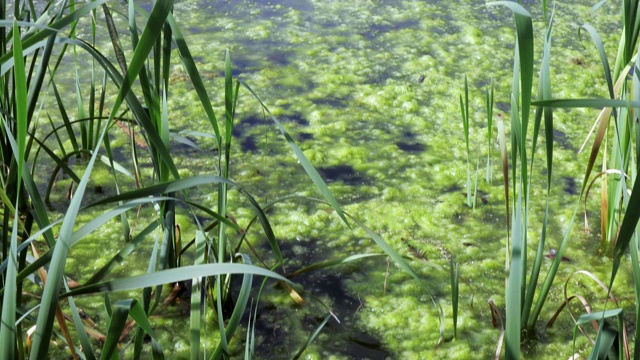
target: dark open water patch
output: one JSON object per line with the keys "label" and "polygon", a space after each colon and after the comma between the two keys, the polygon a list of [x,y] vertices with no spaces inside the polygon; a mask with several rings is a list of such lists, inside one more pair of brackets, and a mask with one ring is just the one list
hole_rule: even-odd
{"label": "dark open water patch", "polygon": [[310,133],[306,132],[302,132],[298,134],[298,137],[299,141],[303,142],[305,141],[312,140],[314,139],[314,135]]}
{"label": "dark open water patch", "polygon": [[250,130],[260,125],[265,125],[266,121],[262,118],[257,116],[250,116],[243,119],[235,124],[232,131],[232,136],[237,138],[243,152],[257,153],[259,149],[257,142],[257,135],[250,134]]}
{"label": "dark open water patch", "polygon": [[[322,298],[323,301],[342,322],[338,323],[333,317],[325,325],[321,331],[326,340],[321,337],[316,338],[315,342],[323,351],[323,355],[341,355],[353,359],[384,359],[389,357],[390,353],[376,336],[362,331],[354,327],[351,319],[361,306],[361,301],[347,291],[343,281],[356,272],[362,271],[360,265],[355,263],[334,268],[305,272],[291,279],[305,288],[306,292]],[[306,307],[319,305],[309,295],[301,294],[307,300],[301,309],[298,305],[285,306],[262,302],[259,307],[255,325],[256,337],[264,339],[261,344],[256,344],[256,351],[261,358],[268,359],[290,358],[297,350],[295,343],[302,344],[307,337],[317,329],[327,314],[323,306],[299,319],[302,323],[303,333],[297,334],[284,330],[295,321],[296,313],[300,313]],[[315,250],[321,241],[316,239],[299,241],[290,239],[281,243],[280,247],[283,257],[291,259],[301,267],[327,260],[331,252]]]}
{"label": "dark open water patch", "polygon": [[255,127],[259,125],[263,125],[267,123],[264,118],[257,116],[250,116],[240,120],[240,121],[235,123],[231,134],[235,137],[240,137],[246,132],[250,129]]}
{"label": "dark open water patch", "polygon": [[426,150],[426,146],[425,145],[418,142],[396,142],[396,144],[400,150],[401,150],[408,153],[420,153],[425,151]]}
{"label": "dark open water patch", "polygon": [[349,165],[333,165],[335,166],[319,167],[317,169],[320,174],[327,183],[335,182],[336,181],[340,181],[348,185],[354,186],[370,184],[370,180],[366,176],[359,172]]}
{"label": "dark open water patch", "polygon": [[246,152],[257,153],[259,149],[255,136],[248,136],[240,140],[240,144],[242,151],[246,153]]}
{"label": "dark open water patch", "polygon": [[401,30],[401,29],[416,28],[419,26],[420,22],[412,19],[410,20],[401,21],[393,23],[389,22],[384,23],[372,24],[364,31],[360,33],[366,40],[375,40],[379,36],[385,34],[389,32]]}
{"label": "dark open water patch", "polygon": [[576,150],[571,141],[570,137],[564,132],[557,129],[553,129],[553,140],[564,149],[571,150],[575,152]]}
{"label": "dark open water patch", "polygon": [[315,105],[326,105],[338,109],[347,108],[349,99],[344,98],[340,98],[332,96],[326,96],[328,97],[318,98],[312,99]]}
{"label": "dark open water patch", "polygon": [[305,127],[309,125],[309,121],[306,119],[304,117],[301,113],[295,112],[295,113],[287,115],[281,116],[279,120],[284,123],[289,123],[294,124],[298,126],[305,126]]}
{"label": "dark open water patch", "polygon": [[566,176],[568,177],[563,177],[564,186],[564,190],[567,194],[572,195],[577,195],[579,190],[578,191],[578,186],[574,178],[570,177]]}
{"label": "dark open water patch", "polygon": [[[257,153],[260,152],[258,142],[260,137],[264,137],[266,131],[275,130],[275,126],[272,121],[258,116],[250,116],[237,122],[232,130],[232,134],[237,140],[240,145],[243,152]],[[308,120],[304,118],[302,114],[296,112],[292,114],[281,116],[279,119],[292,134],[296,133],[295,129],[306,128],[309,124]],[[306,132],[300,132],[297,137],[300,142],[313,139],[313,134]],[[267,130],[255,130],[260,126]]]}
{"label": "dark open water patch", "polygon": [[408,153],[421,153],[427,150],[427,146],[423,144],[417,140],[417,134],[410,130],[403,130],[401,133],[401,140],[396,142],[396,146],[401,150]]}

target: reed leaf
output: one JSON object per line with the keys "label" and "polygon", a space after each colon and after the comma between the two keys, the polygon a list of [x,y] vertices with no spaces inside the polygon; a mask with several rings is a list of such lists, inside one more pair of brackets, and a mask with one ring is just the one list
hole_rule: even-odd
{"label": "reed leaf", "polygon": [[[200,303],[206,290],[203,287],[204,279],[197,277],[191,279],[192,283],[190,305],[190,358],[194,360],[198,359],[200,354],[200,344],[202,320],[202,311],[204,304]],[[205,255],[207,242],[206,236],[203,232],[198,230],[195,237],[196,243],[196,248],[194,265],[200,265],[205,264]]]}
{"label": "reed leaf", "polygon": [[458,263],[453,261],[455,257],[451,256],[450,261],[450,275],[451,289],[452,309],[453,325],[454,335],[454,339],[457,338],[457,328],[458,316],[459,294],[459,282]]}
{"label": "reed leaf", "polygon": [[[80,19],[89,14],[94,9],[109,1],[107,0],[96,0],[79,7],[74,11],[65,16],[60,18],[46,26],[32,23],[25,23],[17,22],[21,26],[25,25],[27,26],[40,27],[41,31],[30,34],[23,39],[22,44],[22,48],[25,54],[32,52],[36,48],[46,46],[46,39],[51,35],[65,28],[72,23]],[[14,66],[13,59],[13,50],[9,50],[0,57],[0,76],[4,75]],[[7,26],[7,21],[0,22],[0,26]]]}
{"label": "reed leaf", "polygon": [[342,209],[322,178],[298,146],[290,135],[278,120],[273,116],[268,108],[264,104],[250,86],[241,80],[240,82],[243,86],[249,90],[251,94],[255,97],[283,135],[301,164],[316,187],[346,225],[350,228],[350,224],[344,214]]}
{"label": "reed leaf", "polygon": [[[106,339],[102,351],[100,359],[111,359],[117,349],[117,346],[129,315],[135,320],[136,324],[154,339],[156,338],[155,334],[152,329],[147,315],[139,302],[135,299],[119,300],[114,305],[112,314],[109,323],[109,327]],[[162,354],[158,354],[156,349],[153,353],[153,359],[165,358]]]}
{"label": "reed leaf", "polygon": [[14,73],[16,112],[16,119],[17,139],[12,139],[11,128],[6,122],[4,126],[4,132],[9,139],[17,157],[17,174],[15,206],[16,210],[13,215],[13,227],[10,239],[9,254],[5,257],[9,260],[4,287],[5,292],[2,303],[2,322],[0,328],[0,348],[4,349],[4,353],[0,356],[5,359],[12,359],[16,357],[16,310],[18,305],[16,297],[18,286],[16,278],[18,270],[18,230],[20,203],[20,191],[25,158],[27,121],[27,100],[26,79],[19,27],[14,19],[13,31]]}
{"label": "reed leaf", "polygon": [[[529,316],[533,304],[536,291],[538,287],[538,280],[546,248],[545,247],[547,231],[547,226],[549,218],[549,208],[553,169],[553,113],[552,108],[547,107],[537,106],[534,121],[534,129],[532,143],[530,170],[533,174],[535,156],[538,137],[543,117],[544,117],[544,126],[546,150],[546,159],[547,179],[545,208],[541,231],[532,269],[530,275],[524,301],[522,316],[523,322],[529,330],[533,328],[537,319],[537,313],[534,318]],[[545,38],[538,92],[538,98],[543,99],[551,99],[551,91],[550,58],[554,12],[555,8],[551,15]],[[538,297],[538,301],[544,302],[547,295],[547,292]],[[548,273],[551,279],[555,278],[555,273]]]}
{"label": "reed leaf", "polygon": [[281,275],[269,270],[252,265],[229,263],[214,263],[216,264],[193,265],[159,271],[152,273],[108,281],[97,284],[89,284],[81,286],[61,295],[61,297],[75,296],[100,292],[108,292],[130,290],[146,287],[150,287],[192,279],[194,273],[204,277],[208,277],[227,274],[250,274],[263,276],[283,281],[292,286],[296,286],[295,284]]}
{"label": "reed leaf", "polygon": [[[230,341],[238,327],[242,318],[246,311],[251,289],[253,282],[253,274],[249,273],[244,274],[238,297],[235,306],[226,326],[224,333],[223,333],[227,340]],[[222,355],[223,347],[219,344],[211,357],[211,358],[218,359]],[[237,254],[236,257],[238,257],[244,264],[251,265],[251,261],[248,255],[242,254]]]}
{"label": "reed leaf", "polygon": [[472,191],[470,169],[470,157],[469,134],[469,105],[468,86],[467,77],[465,73],[464,84],[464,97],[460,94],[460,107],[461,115],[463,126],[463,132],[465,141],[466,149],[467,171],[467,181],[466,185],[467,191],[467,206],[472,207],[473,204],[471,195]]}
{"label": "reed leaf", "polygon": [[332,316],[332,314],[328,314],[315,330],[309,337],[305,342],[303,345],[293,357],[292,359],[294,360],[299,359],[310,343],[315,339],[322,329],[330,319]]}

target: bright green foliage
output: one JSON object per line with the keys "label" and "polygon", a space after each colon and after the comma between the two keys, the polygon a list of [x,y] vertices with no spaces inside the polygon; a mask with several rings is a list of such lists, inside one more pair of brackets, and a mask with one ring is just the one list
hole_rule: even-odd
{"label": "bright green foliage", "polygon": [[[209,95],[218,91],[207,88],[173,13],[173,0],[155,0],[149,13],[133,1],[123,4],[102,0],[86,2],[69,1],[43,3],[44,10],[34,8],[32,0],[12,3],[14,13],[8,16],[6,0],[0,4],[0,79],[0,199],[3,205],[3,221],[1,226],[2,322],[0,329],[0,359],[49,358],[52,339],[62,338],[71,356],[92,359],[118,359],[130,344],[132,357],[138,360],[150,352],[155,359],[165,357],[152,318],[162,311],[164,286],[191,286],[189,303],[190,358],[228,358],[244,317],[252,309],[248,304],[255,287],[254,275],[276,280],[304,296],[308,296],[285,275],[285,260],[265,208],[294,198],[279,199],[266,206],[233,179],[233,134],[241,84],[257,98],[249,86],[234,79],[230,51],[226,52],[224,65],[223,116],[217,117]],[[198,149],[195,144],[175,133],[171,110],[171,71],[178,59],[198,100],[192,106],[204,113],[211,133],[197,133],[214,141],[214,162],[194,176],[183,176],[172,152],[172,139]],[[258,98],[324,200],[303,198],[331,206],[348,231],[355,222],[381,249],[415,279],[429,293],[429,288],[401,255],[355,218],[350,221],[320,175],[283,126]],[[113,250],[109,238],[99,245],[115,252],[80,285],[72,289],[65,270],[75,247],[114,222],[116,218],[124,245]],[[78,296],[102,293],[104,300],[104,337],[85,324],[86,319],[76,303]],[[55,186],[62,175],[71,182],[62,219],[51,221],[48,206]],[[144,274],[135,276],[117,273],[136,250],[152,248]],[[256,218],[247,225],[236,223],[228,199],[239,193]],[[109,196],[92,196],[89,188],[105,164],[116,193]],[[244,237],[254,222],[258,222],[270,248],[256,251]],[[306,271],[319,270],[382,254],[356,254],[310,266]],[[184,209],[188,214],[185,226],[193,227],[194,240],[183,239],[177,213]],[[329,308],[324,321],[297,352],[299,357],[334,316]],[[214,188],[210,197],[217,206],[190,197],[202,188]],[[38,292],[41,300],[36,306],[21,297],[25,286]],[[39,165],[53,165],[53,172],[34,179],[32,174]],[[119,291],[140,291],[128,299],[111,300]],[[254,338],[251,329],[247,335],[247,358],[254,352]],[[444,332],[443,312],[434,297],[430,297],[439,313],[441,340]],[[100,48],[99,33],[109,34],[109,49]],[[53,106],[42,112],[45,94],[51,94]],[[45,182],[44,200],[35,181]],[[212,316],[216,318],[216,330],[207,327]],[[63,84],[72,83],[73,92],[62,91]],[[50,128],[36,123],[36,119],[46,119]],[[117,140],[123,133],[128,137],[124,146]],[[122,334],[132,334],[128,344],[124,344]],[[87,213],[93,215],[89,221],[79,220]],[[72,71],[62,71],[71,62]],[[68,107],[69,95],[75,107]]]}

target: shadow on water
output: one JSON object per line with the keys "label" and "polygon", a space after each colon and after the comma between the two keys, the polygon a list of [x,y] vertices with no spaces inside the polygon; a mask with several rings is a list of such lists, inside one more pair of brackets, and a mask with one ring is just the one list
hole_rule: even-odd
{"label": "shadow on water", "polygon": [[366,178],[363,174],[359,172],[349,165],[335,165],[331,166],[321,167],[316,168],[323,178],[328,183],[339,181],[343,182],[344,184],[352,186],[365,185],[370,183],[370,180]]}
{"label": "shadow on water", "polygon": [[[257,344],[256,351],[262,358],[286,358],[289,352],[295,353],[308,336],[315,331],[327,315],[326,310],[321,306],[317,306],[318,310],[303,316],[299,316],[302,330],[297,339],[291,339],[292,333],[283,329],[302,308],[320,305],[310,295],[321,297],[323,302],[331,308],[333,313],[341,320],[339,324],[333,317],[325,325],[321,331],[322,336],[317,337],[314,342],[323,351],[323,355],[341,355],[353,359],[385,359],[391,354],[383,347],[379,339],[372,334],[363,332],[353,326],[352,320],[362,305],[360,300],[349,293],[342,282],[354,273],[360,271],[360,266],[352,264],[338,267],[334,269],[303,272],[291,280],[305,287],[306,292],[303,296],[307,302],[300,306],[292,304],[290,306],[261,302],[255,325],[256,339],[264,339],[263,344]],[[281,242],[281,250],[285,258],[295,259],[296,263],[306,266],[326,260],[326,252],[314,250],[318,239],[301,241],[290,240]]]}
{"label": "shadow on water", "polygon": [[408,130],[404,130],[401,135],[401,140],[396,142],[396,146],[401,150],[407,153],[421,153],[427,150],[427,146],[416,140],[417,136],[414,132]]}
{"label": "shadow on water", "polygon": [[[261,151],[258,142],[259,137],[264,136],[264,131],[269,131],[269,128],[263,128],[267,130],[259,130],[260,127],[271,126],[273,124],[270,120],[257,116],[249,116],[236,123],[232,131],[232,135],[237,139],[243,152],[257,153]],[[300,113],[296,112],[292,114],[282,116],[278,119],[285,125],[285,127],[295,135],[297,129],[308,127],[309,123]],[[306,132],[300,132],[297,137],[301,141],[313,139],[313,134]],[[273,126],[270,130],[276,130]]]}
{"label": "shadow on water", "polygon": [[396,142],[396,144],[400,150],[401,150],[408,153],[420,153],[425,151],[427,147],[423,144],[416,142]]}

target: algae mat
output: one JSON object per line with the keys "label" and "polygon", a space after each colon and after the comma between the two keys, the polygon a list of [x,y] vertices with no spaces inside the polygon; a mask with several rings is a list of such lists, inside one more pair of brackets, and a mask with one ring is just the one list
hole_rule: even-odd
{"label": "algae mat", "polygon": [[[230,49],[235,75],[252,86],[269,108],[285,125],[349,213],[353,214],[408,258],[445,312],[445,343],[436,348],[439,335],[437,313],[427,293],[398,267],[382,258],[357,262],[295,278],[319,299],[299,307],[278,289],[269,290],[260,304],[256,349],[260,359],[292,356],[327,313],[321,303],[330,307],[341,322],[331,321],[302,357],[311,359],[374,358],[412,359],[435,358],[489,358],[494,354],[500,331],[493,327],[488,300],[504,309],[505,253],[504,193],[496,139],[487,137],[483,92],[493,77],[496,88],[496,116],[508,117],[514,38],[513,18],[505,9],[489,8],[481,1],[447,2],[433,1],[184,1],[175,5],[175,17],[189,35],[187,39],[222,114],[223,52]],[[290,194],[318,196],[284,142],[247,92],[241,93],[232,147],[231,177],[264,202]],[[555,98],[606,97],[606,89],[595,50],[587,41],[577,42],[577,24],[588,22],[600,30],[610,55],[615,53],[618,6],[609,2],[592,14],[590,0],[556,4],[552,60],[552,90]],[[297,200],[279,204],[269,213],[274,229],[292,269],[348,254],[379,251],[365,233],[348,229],[324,207]],[[548,240],[550,248],[559,245],[575,205],[587,156],[577,151],[597,114],[589,110],[556,111],[554,180]],[[610,271],[610,259],[598,252],[598,234],[573,230],[570,248],[541,318],[546,322],[562,301],[562,284],[574,271],[587,268],[605,279]],[[528,358],[570,357],[572,323],[566,312],[550,330],[541,322],[524,347]],[[204,116],[191,106],[196,100],[179,65],[174,65],[171,107],[173,130],[210,131]],[[466,207],[466,156],[459,105],[465,73],[470,80],[472,165],[478,168],[479,197],[476,209]],[[196,152],[175,142],[173,150],[184,176],[214,170],[208,151]],[[453,341],[448,261],[452,254],[460,265],[461,284],[458,338]],[[178,321],[168,321],[162,339],[175,345],[176,357],[188,351],[188,335],[182,337]],[[525,0],[524,5],[533,15],[538,54],[545,28],[539,3]],[[238,223],[246,223],[253,215],[237,194],[231,193],[230,200]],[[543,213],[544,170],[534,175],[534,205]],[[569,287],[591,291],[591,296],[599,297],[592,284],[573,280]],[[531,219],[531,239],[538,238],[542,216]],[[577,342],[577,351],[585,354],[591,346],[583,336]],[[597,202],[588,202],[589,219],[596,224]],[[206,139],[192,138],[203,150],[212,148]],[[259,246],[263,240],[255,233],[250,240]],[[623,284],[630,280],[627,272],[616,281]],[[72,261],[69,268],[79,273],[81,266]],[[201,200],[215,203],[203,190]]]}

